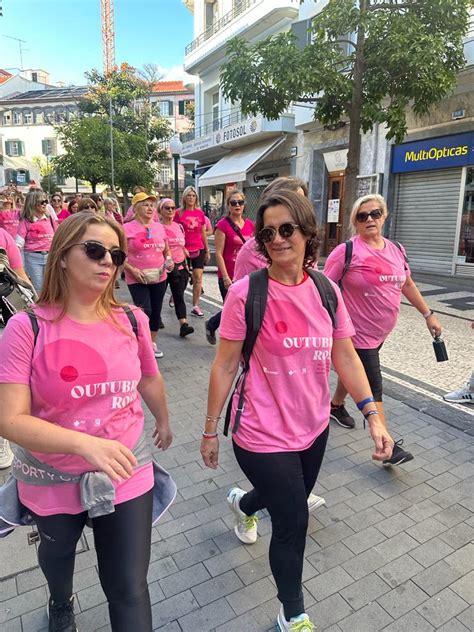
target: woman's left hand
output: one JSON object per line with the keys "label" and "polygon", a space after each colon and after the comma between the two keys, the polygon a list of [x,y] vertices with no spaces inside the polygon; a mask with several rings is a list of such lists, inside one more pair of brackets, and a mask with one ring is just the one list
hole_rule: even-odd
{"label": "woman's left hand", "polygon": [[372,460],[383,461],[391,458],[394,445],[394,441],[383,424],[380,421],[376,422],[369,422],[369,430],[375,445],[375,451],[372,455]]}
{"label": "woman's left hand", "polygon": [[170,427],[168,422],[164,423],[156,421],[155,422],[155,428],[153,432],[153,438],[155,446],[160,449],[165,450],[171,445],[173,437]]}
{"label": "woman's left hand", "polygon": [[426,318],[426,324],[430,332],[430,333],[433,337],[437,337],[441,335],[442,331],[442,328],[440,323],[434,314],[433,314]]}

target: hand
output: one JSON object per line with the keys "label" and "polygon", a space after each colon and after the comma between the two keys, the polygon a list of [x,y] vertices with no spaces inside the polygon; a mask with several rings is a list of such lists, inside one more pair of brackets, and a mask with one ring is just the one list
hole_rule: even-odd
{"label": "hand", "polygon": [[206,251],[205,256],[205,263],[208,264],[209,262],[211,257],[210,256],[210,252],[208,251]]}
{"label": "hand", "polygon": [[217,437],[215,438],[203,438],[201,442],[200,452],[203,459],[205,465],[212,469],[217,469],[218,463],[219,445],[219,441]]}
{"label": "hand", "polygon": [[375,445],[375,451],[372,455],[372,460],[382,461],[391,458],[394,445],[394,441],[384,426],[380,421],[369,421],[369,430]]}
{"label": "hand", "polygon": [[173,438],[168,422],[164,423],[161,423],[156,420],[155,423],[155,428],[153,432],[153,438],[155,446],[160,449],[165,450],[171,445]]}
{"label": "hand", "polygon": [[169,272],[170,272],[174,269],[175,265],[173,260],[171,257],[167,257],[165,261],[165,269]]}
{"label": "hand", "polygon": [[434,337],[436,337],[440,336],[442,332],[442,328],[440,323],[434,314],[433,314],[427,318],[426,319],[426,324],[429,330],[431,335]]}
{"label": "hand", "polygon": [[143,273],[137,268],[133,268],[131,271],[131,272],[134,277],[139,283],[146,284],[146,279]]}
{"label": "hand", "polygon": [[228,277],[227,277],[223,279],[223,283],[225,288],[228,289],[232,284],[232,280]]}
{"label": "hand", "polygon": [[101,471],[108,475],[111,480],[120,482],[124,479],[129,479],[133,473],[133,467],[137,466],[137,461],[131,450],[118,441],[100,438],[81,433],[83,444],[80,449],[79,454],[98,471]]}

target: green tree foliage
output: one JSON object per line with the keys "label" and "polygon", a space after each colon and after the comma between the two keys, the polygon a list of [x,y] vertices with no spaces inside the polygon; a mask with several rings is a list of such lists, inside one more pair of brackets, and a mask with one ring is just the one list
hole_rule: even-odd
{"label": "green tree foliage", "polygon": [[242,111],[247,114],[262,113],[270,119],[277,119],[293,101],[314,103],[314,118],[326,125],[336,125],[344,120],[349,122],[349,144],[345,204],[345,226],[347,230],[349,208],[356,195],[360,148],[360,131],[367,132],[377,123],[385,124],[388,138],[401,143],[406,132],[406,109],[411,106],[416,115],[426,115],[431,107],[453,90],[457,73],[464,67],[463,38],[468,29],[470,0],[329,0],[328,4],[312,21],[312,41],[302,48],[292,33],[283,33],[252,45],[239,37],[230,41],[227,48],[228,58],[221,70],[221,83],[224,95],[233,102],[240,102]]}

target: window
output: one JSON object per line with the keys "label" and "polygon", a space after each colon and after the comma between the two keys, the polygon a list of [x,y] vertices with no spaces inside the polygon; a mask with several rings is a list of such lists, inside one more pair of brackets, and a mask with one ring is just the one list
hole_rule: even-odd
{"label": "window", "polygon": [[55,138],[52,138],[48,139],[43,139],[42,142],[42,151],[43,155],[48,156],[53,156],[57,154],[56,140]]}
{"label": "window", "polygon": [[205,30],[212,29],[213,24],[217,19],[218,5],[216,0],[205,0]]}
{"label": "window", "polygon": [[10,125],[11,123],[11,114],[9,113],[5,113],[3,116],[2,120],[2,124],[5,125]]}
{"label": "window", "polygon": [[466,182],[465,186],[464,201],[461,222],[457,261],[459,263],[467,263],[474,264],[474,167],[467,167]]}
{"label": "window", "polygon": [[13,124],[16,125],[20,125],[21,123],[21,114],[18,112],[14,112],[13,115]]}
{"label": "window", "polygon": [[215,92],[212,96],[212,114],[213,130],[215,131],[219,129],[219,92]]}
{"label": "window", "polygon": [[160,177],[162,181],[165,185],[169,184],[171,179],[171,169],[169,166],[163,165],[160,168]]}
{"label": "window", "polygon": [[25,155],[24,148],[24,142],[17,140],[5,141],[6,154],[13,157],[17,156],[21,156]]}
{"label": "window", "polygon": [[167,101],[159,101],[157,105],[159,109],[160,115],[165,117],[169,117],[173,116],[173,102],[169,100],[165,100]]}
{"label": "window", "polygon": [[25,112],[23,115],[23,121],[25,125],[31,125],[33,121],[33,117],[31,112]]}
{"label": "window", "polygon": [[36,72],[32,72],[32,81],[34,82],[38,82],[38,73]]}
{"label": "window", "polygon": [[39,110],[34,113],[34,120],[36,124],[43,124],[44,122],[44,112]]}

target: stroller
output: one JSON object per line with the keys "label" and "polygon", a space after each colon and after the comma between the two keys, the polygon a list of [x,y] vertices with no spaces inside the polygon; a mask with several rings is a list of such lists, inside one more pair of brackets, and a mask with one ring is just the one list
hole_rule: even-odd
{"label": "stroller", "polygon": [[5,325],[11,316],[17,312],[29,308],[37,299],[37,295],[35,289],[24,279],[18,276],[10,267],[8,257],[6,251],[0,247],[0,310],[1,316]]}

